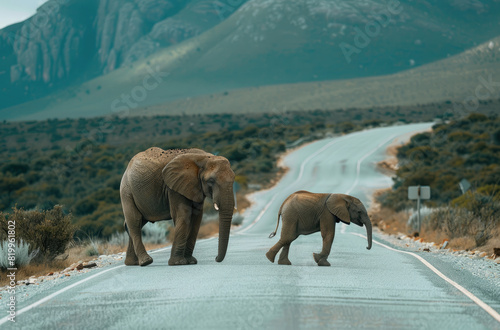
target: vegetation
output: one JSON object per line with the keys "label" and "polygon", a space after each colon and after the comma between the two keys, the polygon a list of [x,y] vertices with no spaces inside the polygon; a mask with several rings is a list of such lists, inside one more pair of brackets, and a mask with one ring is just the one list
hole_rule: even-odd
{"label": "vegetation", "polygon": [[[396,173],[393,188],[377,197],[383,207],[398,211],[409,209],[415,206],[415,201],[409,201],[407,197],[408,186],[427,185],[431,187],[431,199],[423,201],[424,205],[430,207],[423,221],[422,231],[430,234],[435,240],[450,239],[450,246],[468,249],[479,247],[484,247],[489,250],[493,249],[492,244],[500,244],[500,118],[493,116],[488,117],[481,114],[470,114],[468,117],[444,124],[435,125],[432,131],[413,136],[408,144],[399,148],[397,154],[400,166]],[[472,184],[470,190],[463,193],[459,184],[463,178]]]}
{"label": "vegetation", "polygon": [[27,211],[20,209],[14,208],[12,214],[5,214],[0,212],[0,241],[6,241],[9,235],[8,224],[15,223],[15,236],[17,241],[23,240],[30,249],[29,254],[33,253],[30,259],[39,262],[50,262],[63,253],[64,253],[69,244],[73,239],[74,227],[71,223],[71,216],[64,214],[61,206],[55,206],[53,209],[45,211]]}
{"label": "vegetation", "polygon": [[[279,153],[285,151],[287,145],[294,146],[312,139],[320,138],[327,134],[341,134],[382,124],[377,120],[365,120],[354,111],[355,119],[351,121],[339,121],[339,118],[349,118],[349,113],[339,112],[313,111],[309,112],[263,115],[234,116],[229,114],[196,116],[108,118],[52,120],[40,122],[5,122],[0,125],[0,177],[0,211],[8,212],[12,207],[43,210],[52,208],[56,204],[63,205],[58,212],[72,213],[73,223],[78,229],[75,234],[77,238],[110,238],[114,233],[123,231],[123,218],[119,193],[121,177],[130,159],[137,153],[154,145],[164,149],[181,148],[200,148],[212,153],[228,157],[237,176],[236,180],[244,190],[249,183],[267,184],[278,172],[276,161]],[[14,214],[21,211],[15,208]]]}
{"label": "vegetation", "polygon": [[[462,195],[459,184],[462,179],[466,179],[471,183],[473,190],[482,195],[487,199],[496,196],[500,196],[500,142],[498,138],[500,134],[500,118],[486,116],[478,114],[472,114],[463,119],[433,126],[433,131],[414,135],[408,144],[399,148],[397,155],[399,162],[399,168],[394,179],[393,189],[379,198],[383,205],[399,211],[413,206],[415,201],[409,201],[407,197],[407,190],[409,186],[418,185],[431,185],[432,199],[423,202],[429,206],[439,206],[446,205],[453,201],[453,205],[464,206],[470,203],[471,194]],[[479,204],[483,205],[486,200],[482,200]]]}

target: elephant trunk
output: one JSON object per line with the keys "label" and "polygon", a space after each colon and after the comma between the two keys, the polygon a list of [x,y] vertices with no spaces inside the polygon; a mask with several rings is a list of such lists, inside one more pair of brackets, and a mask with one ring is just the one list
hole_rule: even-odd
{"label": "elephant trunk", "polygon": [[370,250],[372,246],[372,225],[370,220],[369,217],[366,217],[365,221],[363,222],[366,228],[368,244],[367,249]]}
{"label": "elephant trunk", "polygon": [[234,206],[234,201],[231,193],[227,195],[230,197],[225,196],[221,201],[219,213],[219,237],[218,256],[216,257],[216,261],[219,262],[223,261],[225,257],[228,245],[229,238],[232,218]]}

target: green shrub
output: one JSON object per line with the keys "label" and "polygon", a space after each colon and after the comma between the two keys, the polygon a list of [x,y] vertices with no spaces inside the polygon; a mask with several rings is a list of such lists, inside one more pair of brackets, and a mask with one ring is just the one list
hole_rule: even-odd
{"label": "green shrub", "polygon": [[96,256],[100,255],[99,246],[100,245],[98,240],[94,238],[89,238],[89,241],[87,246],[85,250],[85,254],[88,256]]}
{"label": "green shrub", "polygon": [[467,179],[479,191],[484,186],[498,185],[500,178],[500,147],[495,144],[495,135],[500,124],[500,118],[493,116],[489,117],[479,114],[472,114],[466,118],[433,126],[433,131],[419,134],[411,138],[409,143],[399,148],[397,154],[400,167],[397,171],[392,191],[378,198],[382,205],[397,210],[403,210],[408,203],[407,196],[407,187],[415,185],[429,185],[432,190],[431,200],[425,203],[429,205],[448,205],[453,199],[453,204],[470,210],[474,209],[476,215],[487,200],[486,196],[461,196],[459,182],[463,179]]}
{"label": "green shrub", "polygon": [[89,214],[93,212],[97,209],[98,205],[97,201],[93,199],[88,198],[78,202],[75,206],[75,214],[78,215],[84,215]]}
{"label": "green shrub", "polygon": [[476,191],[468,191],[464,194],[459,197],[452,200],[451,203],[452,206],[466,209],[476,215],[481,214],[483,208],[487,207],[491,212],[496,213],[500,216],[500,186],[496,185],[491,185],[482,187]]}
{"label": "green shrub", "polygon": [[29,169],[29,165],[28,164],[18,163],[9,163],[11,164],[7,164],[2,167],[2,172],[6,173],[7,172],[11,173],[14,177],[15,176],[26,173]]}
{"label": "green shrub", "polygon": [[477,247],[482,246],[490,239],[500,223],[498,208],[496,212],[488,208],[488,206],[483,206],[476,214],[464,208],[456,207],[446,207],[438,209],[427,216],[424,223],[424,227],[428,230],[444,232],[450,239],[465,237],[469,237],[473,239]]}
{"label": "green shrub", "polygon": [[8,236],[8,225],[10,220],[15,222],[15,231],[16,239],[21,239],[28,243],[31,248],[40,251],[34,260],[38,262],[43,261],[50,261],[59,255],[65,252],[69,242],[73,240],[74,228],[71,222],[71,215],[65,215],[61,206],[57,205],[53,209],[42,211],[26,211],[22,209],[13,208],[13,212],[9,214],[0,213],[0,239],[6,240]]}

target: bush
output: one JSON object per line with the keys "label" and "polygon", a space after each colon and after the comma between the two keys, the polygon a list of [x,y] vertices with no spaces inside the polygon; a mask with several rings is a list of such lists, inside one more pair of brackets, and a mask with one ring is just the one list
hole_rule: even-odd
{"label": "bush", "polygon": [[89,241],[85,251],[85,254],[88,256],[96,256],[100,255],[99,246],[100,245],[98,240],[96,239],[89,238]]}
{"label": "bush", "polygon": [[437,209],[428,216],[424,224],[427,230],[444,232],[450,239],[464,238],[473,239],[477,247],[485,245],[500,224],[499,213],[491,210],[487,205],[479,210],[478,215],[464,208],[456,207],[448,207]]}
{"label": "bush", "polygon": [[[432,200],[425,203],[440,206],[448,205],[453,199],[458,199],[452,204],[471,210],[471,206],[478,209],[488,200],[483,196],[462,196],[458,184],[463,179],[467,179],[478,192],[486,185],[497,186],[500,173],[500,147],[495,144],[496,138],[496,133],[500,124],[500,118],[494,117],[488,117],[478,114],[473,114],[467,118],[439,125],[435,125],[432,132],[419,134],[411,138],[409,143],[398,148],[397,156],[399,163],[399,167],[392,191],[383,196],[385,202],[383,206],[401,210],[407,203],[406,187],[413,185],[430,185],[432,190]],[[488,196],[492,193],[481,193]]]}
{"label": "bush", "polygon": [[65,252],[69,242],[73,239],[73,235],[75,230],[71,223],[71,215],[65,215],[62,210],[62,206],[56,205],[53,209],[42,211],[26,211],[22,209],[13,208],[13,214],[8,214],[0,213],[0,239],[6,240],[8,236],[8,221],[14,221],[16,229],[16,239],[21,239],[28,243],[31,248],[40,251],[34,260],[38,262],[43,261],[51,261],[59,255]]}
{"label": "bush", "polygon": [[476,191],[468,191],[464,194],[459,197],[452,200],[451,205],[457,207],[464,208],[476,215],[484,213],[484,208],[487,207],[492,213],[500,215],[500,195],[499,190],[500,186],[496,185],[489,185],[482,187]]}
{"label": "bush", "polygon": [[4,269],[16,267],[19,268],[29,264],[31,260],[35,258],[38,253],[38,250],[32,250],[30,254],[30,245],[22,240],[17,241],[14,243],[15,255],[15,265],[11,265],[8,260],[9,250],[9,241],[2,241],[0,245],[0,268],[6,270]]}
{"label": "bush", "polygon": [[78,215],[84,215],[92,213],[96,210],[98,206],[98,202],[95,200],[88,198],[78,202],[75,206],[75,213]]}

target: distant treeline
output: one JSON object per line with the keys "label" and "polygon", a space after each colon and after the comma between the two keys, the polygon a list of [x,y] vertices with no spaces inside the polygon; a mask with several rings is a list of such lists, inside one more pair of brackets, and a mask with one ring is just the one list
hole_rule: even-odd
{"label": "distant treeline", "polygon": [[[422,185],[427,185],[431,187],[431,199],[424,202],[429,206],[442,206],[448,204],[470,208],[481,195],[483,200],[480,204],[485,205],[492,201],[500,202],[500,118],[476,113],[459,120],[454,120],[448,123],[434,125],[432,131],[415,135],[408,144],[398,149],[397,155],[400,167],[397,171],[392,190],[380,196],[381,205],[397,210],[402,210],[413,207],[416,203],[407,199],[407,186]],[[463,196],[459,183],[463,178],[471,184],[471,191]]]}
{"label": "distant treeline", "polygon": [[[43,151],[72,148],[86,140],[100,144],[105,144],[116,146],[137,142],[162,143],[170,139],[211,132],[242,130],[249,125],[254,125],[259,128],[272,128],[278,126],[298,126],[317,123],[338,125],[344,123],[349,130],[350,123],[371,122],[375,123],[400,121],[408,123],[415,122],[431,121],[436,118],[445,119],[464,115],[466,111],[462,104],[455,104],[450,101],[445,102],[412,106],[375,107],[371,109],[350,109],[303,111],[284,111],[272,109],[268,114],[248,114],[244,115],[228,114],[141,117],[131,116],[122,117],[114,116],[83,119],[57,119],[41,121],[11,122],[4,121],[0,123],[0,155],[8,157],[19,152],[26,152],[32,150]],[[497,112],[500,107],[500,100],[480,101],[479,111],[484,114],[491,114]]]}

